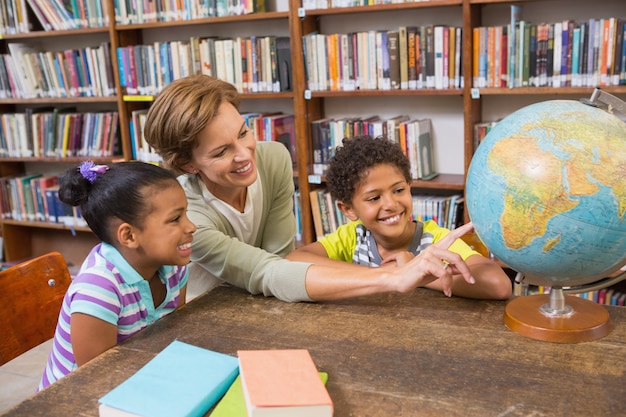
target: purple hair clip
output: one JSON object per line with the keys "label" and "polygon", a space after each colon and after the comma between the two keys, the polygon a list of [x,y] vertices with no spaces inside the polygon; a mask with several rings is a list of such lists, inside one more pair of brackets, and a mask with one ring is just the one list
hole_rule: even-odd
{"label": "purple hair clip", "polygon": [[82,176],[91,183],[95,181],[99,174],[106,172],[110,168],[106,165],[97,165],[90,161],[85,161],[80,163],[79,167],[79,171]]}

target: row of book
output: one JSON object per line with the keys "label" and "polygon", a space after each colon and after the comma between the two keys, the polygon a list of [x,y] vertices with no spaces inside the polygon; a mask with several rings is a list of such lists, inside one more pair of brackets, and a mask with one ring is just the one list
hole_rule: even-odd
{"label": "row of book", "polygon": [[0,34],[12,34],[25,33],[38,29],[31,19],[31,13],[35,16],[40,26],[46,31],[101,27],[109,26],[109,21],[104,1],[98,0],[74,0],[70,1],[56,0],[3,0],[0,4]]}
{"label": "row of book", "polygon": [[119,112],[76,112],[74,108],[46,108],[27,108],[24,113],[4,113],[0,115],[0,157],[11,157],[20,158],[41,157],[62,158],[75,156],[84,157],[108,157],[121,154],[121,149],[119,137]]}
{"label": "row of book", "polygon": [[229,39],[191,37],[188,41],[155,42],[148,45],[134,45],[117,48],[120,82],[128,95],[156,95],[168,84],[177,79],[196,74],[203,74],[220,78],[234,85],[240,93],[273,92],[288,91],[292,90],[290,41],[288,37],[266,36],[258,37],[253,36],[246,38],[240,37]]}
{"label": "row of book", "polygon": [[97,46],[78,49],[69,49],[61,51],[39,51],[31,45],[20,43],[8,43],[9,54],[0,54],[0,98],[19,98],[24,99],[39,98],[86,97],[115,96],[115,88],[110,53],[110,47],[108,42],[103,42]]}
{"label": "row of book", "polygon": [[0,177],[0,202],[1,216],[3,220],[33,221],[62,224],[72,227],[77,226],[83,227],[87,224],[82,217],[78,207],[73,207],[61,202],[58,196],[59,189],[58,184],[58,176],[45,176],[41,174],[32,174],[30,175]]}
{"label": "row of book", "polygon": [[626,36],[626,20],[612,17],[603,19],[591,19],[581,22],[566,20],[559,22],[538,24],[513,18],[509,26],[477,27],[473,29],[473,86],[478,88],[491,87],[587,87],[621,85],[626,85],[626,44],[623,40]]}
{"label": "row of book", "polygon": [[[413,195],[413,209],[412,216],[414,220],[422,222],[431,220],[436,222],[440,226],[451,230],[463,224],[464,197],[458,194],[447,196],[419,195]],[[310,191],[310,202],[316,237],[318,239],[326,235],[335,231],[340,226],[349,222],[349,220],[338,207],[336,201],[325,187]]]}
{"label": "row of book", "polygon": [[390,4],[397,4],[417,2],[427,2],[432,0],[302,0],[302,5],[305,10],[325,9],[334,8],[351,7],[368,6]]}
{"label": "row of book", "polygon": [[325,118],[313,121],[311,127],[313,162],[313,173],[317,175],[323,175],[336,147],[341,145],[342,139],[365,135],[376,137],[384,137],[395,143],[398,143],[404,153],[409,159],[411,167],[411,175],[412,179],[430,180],[438,175],[434,165],[434,151],[431,118],[416,118],[412,119],[406,115],[400,115],[387,119],[383,119],[376,115],[366,118]]}
{"label": "row of book", "polygon": [[259,141],[276,141],[282,143],[289,151],[292,161],[294,167],[297,161],[296,152],[295,123],[295,118],[293,114],[273,113],[243,112],[242,116],[250,129],[253,136]]}
{"label": "row of book", "polygon": [[307,88],[312,91],[352,91],[361,89],[374,90],[413,89],[447,89],[463,87],[462,58],[461,48],[462,32],[460,27],[440,25],[427,25],[423,26],[402,26],[393,30],[374,30],[350,33],[322,34],[315,32],[303,36],[303,47]]}
{"label": "row of book", "polygon": [[132,159],[147,162],[159,163],[162,161],[162,157],[151,147],[145,139],[143,132],[148,111],[148,109],[139,109],[131,111],[131,117],[129,121],[129,127],[131,146]]}
{"label": "row of book", "polygon": [[147,2],[123,0],[114,0],[116,24],[137,24],[155,22],[164,22],[199,19],[213,17],[233,16],[254,13],[261,13],[266,11],[266,5],[265,0],[203,0],[176,2],[165,0],[159,0]]}
{"label": "row of book", "polygon": [[473,131],[473,137],[474,149],[477,149],[480,144],[490,131],[496,126],[499,121],[484,121],[474,124]]}
{"label": "row of book", "polygon": [[[619,288],[610,287],[601,289],[573,294],[570,295],[590,300],[599,304],[618,306],[626,306],[626,292],[625,292]],[[522,295],[546,294],[550,294],[551,287],[545,286],[541,286],[525,285],[523,284]]]}
{"label": "row of book", "polygon": [[437,223],[440,226],[452,230],[462,225],[464,221],[463,217],[464,203],[464,197],[459,194],[446,196],[418,195],[413,195],[413,219],[423,222],[431,220]]}
{"label": "row of book", "polygon": [[309,192],[311,211],[314,225],[315,235],[317,240],[335,231],[340,226],[349,222],[349,220],[337,206],[336,201],[325,187],[321,188],[315,189]]}

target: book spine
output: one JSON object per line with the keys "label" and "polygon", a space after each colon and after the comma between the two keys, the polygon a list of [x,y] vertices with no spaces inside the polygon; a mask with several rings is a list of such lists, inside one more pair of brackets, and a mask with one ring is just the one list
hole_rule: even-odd
{"label": "book spine", "polygon": [[538,28],[536,24],[530,24],[529,41],[529,75],[528,86],[538,86],[538,78],[537,72],[538,68],[537,63],[537,38],[538,34],[537,32]]}
{"label": "book spine", "polygon": [[416,45],[417,27],[407,27],[407,40],[408,72],[408,89],[417,89],[417,80]]}
{"label": "book spine", "polygon": [[620,85],[620,79],[622,56],[622,51],[624,40],[624,33],[623,29],[624,25],[624,20],[618,18],[615,22],[615,44],[613,62],[611,77],[611,85],[615,86]]}
{"label": "book spine", "polygon": [[580,72],[580,49],[581,45],[580,34],[581,30],[580,27],[576,27],[573,32],[572,43],[572,56],[571,79],[571,86],[576,87],[581,86],[580,79],[581,79]]}
{"label": "book spine", "polygon": [[398,30],[398,45],[399,57],[400,79],[400,89],[409,89],[408,81],[409,83],[408,68],[408,47],[407,26],[400,26]]}
{"label": "book spine", "polygon": [[400,75],[398,43],[399,39],[397,31],[389,31],[387,39],[388,45],[389,63],[389,67],[390,89],[400,89]]}

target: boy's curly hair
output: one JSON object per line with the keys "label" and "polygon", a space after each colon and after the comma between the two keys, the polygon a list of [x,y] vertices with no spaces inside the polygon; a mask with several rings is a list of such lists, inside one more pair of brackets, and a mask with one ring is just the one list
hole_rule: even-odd
{"label": "boy's curly hair", "polygon": [[342,146],[337,147],[334,155],[331,159],[326,174],[326,182],[332,196],[336,199],[346,203],[350,203],[354,195],[356,188],[370,169],[377,165],[386,163],[397,167],[409,183],[411,181],[409,160],[402,151],[399,145],[383,137],[373,138],[369,136],[359,136],[352,138],[346,138],[342,140]]}

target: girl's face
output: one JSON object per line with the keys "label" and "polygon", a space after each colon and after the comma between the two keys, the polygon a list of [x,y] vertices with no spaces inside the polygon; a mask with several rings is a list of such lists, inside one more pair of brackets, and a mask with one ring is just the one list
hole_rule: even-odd
{"label": "girl's face", "polygon": [[192,158],[190,163],[184,167],[190,173],[198,173],[210,192],[217,197],[233,206],[233,200],[245,195],[246,190],[257,178],[257,172],[255,155],[256,147],[256,141],[241,115],[232,104],[225,102],[220,105],[216,117],[203,129],[198,138],[198,145],[192,152]]}
{"label": "girl's face", "polygon": [[151,187],[145,190],[146,206],[150,208],[150,212],[146,217],[142,226],[136,230],[140,259],[146,259],[146,265],[151,267],[165,265],[186,265],[190,260],[192,236],[197,227],[187,218],[187,199],[181,186],[173,180],[171,185],[164,188]]}
{"label": "girl's face", "polygon": [[413,203],[409,185],[404,176],[398,168],[390,164],[384,163],[371,167],[356,188],[351,202],[346,204],[347,214],[351,220],[360,219],[363,223],[372,233],[379,244],[391,243],[395,246],[399,244],[410,244],[413,237],[413,229],[411,220]]}

